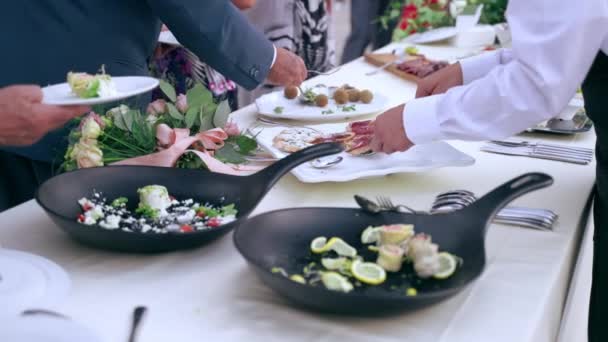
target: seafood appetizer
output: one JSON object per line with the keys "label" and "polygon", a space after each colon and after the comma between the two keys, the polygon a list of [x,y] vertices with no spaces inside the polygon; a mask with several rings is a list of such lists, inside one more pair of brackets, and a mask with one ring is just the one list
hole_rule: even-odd
{"label": "seafood appetizer", "polygon": [[365,121],[351,122],[347,126],[345,131],[331,134],[325,134],[311,128],[305,127],[294,127],[286,129],[279,133],[273,140],[273,146],[284,152],[292,153],[313,145],[328,142],[337,142],[344,145],[345,151],[353,155],[359,155],[371,152],[370,146],[373,134],[374,121],[370,120]]}
{"label": "seafood appetizer", "polygon": [[[412,296],[417,295],[417,290],[414,285],[423,281],[439,281],[452,277],[463,260],[447,252],[440,252],[437,244],[433,243],[429,235],[422,233],[415,234],[414,225],[406,224],[395,224],[366,228],[361,235],[361,243],[368,248],[357,249],[338,237],[316,237],[310,244],[311,255],[314,260],[303,269],[302,274],[295,274],[289,275],[283,268],[275,267],[272,271],[287,277],[296,282],[313,286],[321,283],[326,289],[343,292],[349,292],[358,287],[362,288],[384,284],[391,278],[389,290],[403,290],[403,295]],[[366,261],[362,254],[371,252],[376,254],[375,261]]]}

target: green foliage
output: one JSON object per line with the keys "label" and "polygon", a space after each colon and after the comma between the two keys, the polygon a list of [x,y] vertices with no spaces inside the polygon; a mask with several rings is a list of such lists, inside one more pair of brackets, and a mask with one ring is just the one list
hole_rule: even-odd
{"label": "green foliage", "polygon": [[505,16],[508,0],[468,0],[469,5],[475,5],[483,4],[484,6],[480,20],[481,23],[488,24],[495,24],[502,23],[506,21]]}

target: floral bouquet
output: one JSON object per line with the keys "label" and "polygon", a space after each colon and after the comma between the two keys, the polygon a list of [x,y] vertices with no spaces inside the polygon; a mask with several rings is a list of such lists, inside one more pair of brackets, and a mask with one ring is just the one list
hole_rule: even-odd
{"label": "floral bouquet", "polygon": [[451,25],[454,19],[449,15],[448,4],[449,0],[391,0],[387,7],[385,14],[378,19],[384,28],[387,29],[390,23],[398,22],[393,34],[393,40],[397,41],[415,33],[420,33],[433,28]]}
{"label": "floral bouquet", "polygon": [[241,133],[236,124],[227,120],[231,110],[227,102],[215,103],[211,92],[199,83],[185,93],[177,95],[174,88],[168,83],[161,81],[160,88],[168,100],[160,99],[149,104],[145,114],[124,105],[111,109],[104,115],[99,115],[93,112],[79,120],[78,126],[69,134],[69,145],[64,157],[62,169],[68,171],[76,169],[109,165],[142,165],[189,168],[204,168],[217,172],[232,174],[238,174],[253,170],[245,165],[247,156],[254,152],[258,146],[254,138]]}

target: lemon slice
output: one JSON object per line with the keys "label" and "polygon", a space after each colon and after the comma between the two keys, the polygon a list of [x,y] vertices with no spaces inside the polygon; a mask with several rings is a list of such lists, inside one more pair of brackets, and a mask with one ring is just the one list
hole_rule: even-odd
{"label": "lemon slice", "polygon": [[361,242],[364,244],[368,244],[375,243],[379,240],[380,236],[380,231],[382,227],[381,226],[377,227],[369,226],[362,232],[361,237]]}
{"label": "lemon slice", "polygon": [[325,243],[326,239],[325,237],[316,237],[311,243],[311,248],[312,252],[318,254],[326,252],[332,250],[336,252],[339,256],[353,257],[357,255],[356,249],[351,246],[340,238],[336,237],[332,237],[330,240]]}
{"label": "lemon slice", "polygon": [[318,237],[314,239],[313,239],[310,246],[312,252],[315,253],[323,253],[329,251],[330,246],[327,243],[327,238],[325,237]]}
{"label": "lemon slice", "polygon": [[347,293],[353,290],[353,285],[349,282],[347,278],[335,272],[324,272],[321,277],[321,279],[325,287],[330,290],[343,292]]}
{"label": "lemon slice", "polygon": [[352,264],[351,269],[352,275],[358,280],[364,283],[371,285],[378,285],[382,283],[386,280],[386,273],[384,269],[376,263],[370,262],[363,262],[359,260],[355,260]]}
{"label": "lemon slice", "polygon": [[350,260],[344,257],[340,257],[338,258],[322,258],[321,261],[322,266],[326,268],[328,270],[333,271],[348,267],[350,266]]}
{"label": "lemon slice", "polygon": [[436,279],[445,279],[451,276],[455,272],[458,263],[456,259],[452,254],[446,252],[442,252],[438,254],[439,262],[439,270],[432,276]]}
{"label": "lemon slice", "polygon": [[351,246],[340,238],[334,237],[329,240],[328,245],[330,245],[330,249],[336,252],[338,255],[348,257],[355,257],[357,254],[357,250],[353,247]]}
{"label": "lemon slice", "polygon": [[296,274],[295,274],[291,276],[290,275],[289,279],[295,282],[303,284],[306,284],[306,280],[305,279],[302,275]]}
{"label": "lemon slice", "polygon": [[378,253],[379,252],[379,248],[380,247],[376,246],[371,245],[373,246],[368,246],[368,250],[372,252]]}

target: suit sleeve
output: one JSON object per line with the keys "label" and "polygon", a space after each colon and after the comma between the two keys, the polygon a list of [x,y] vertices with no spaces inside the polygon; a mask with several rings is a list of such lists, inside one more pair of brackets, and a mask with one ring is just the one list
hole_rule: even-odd
{"label": "suit sleeve", "polygon": [[183,45],[193,52],[203,61],[227,77],[247,89],[253,89],[263,82],[268,75],[273,61],[274,48],[270,41],[258,30],[248,22],[245,16],[228,0],[146,0],[152,9],[169,28]]}

